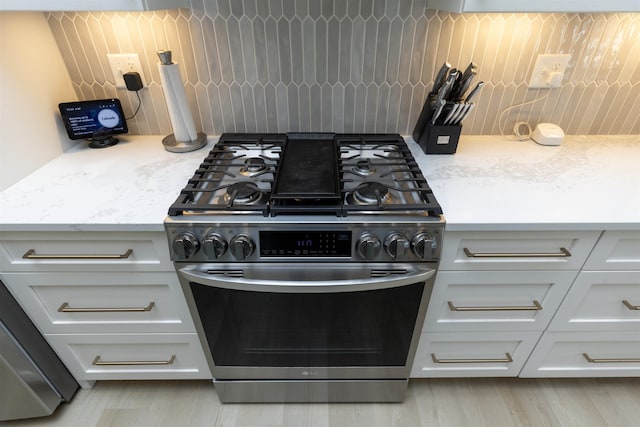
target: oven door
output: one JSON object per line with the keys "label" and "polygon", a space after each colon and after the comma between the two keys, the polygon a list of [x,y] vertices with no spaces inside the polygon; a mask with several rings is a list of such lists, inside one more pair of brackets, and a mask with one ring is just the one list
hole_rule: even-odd
{"label": "oven door", "polygon": [[371,265],[359,264],[339,265],[327,263],[275,264],[265,265],[243,264],[237,265],[191,264],[177,267],[180,278],[204,344],[211,351],[213,376],[218,380],[263,379],[319,380],[323,379],[408,378],[433,284],[435,269],[426,265],[398,264]]}

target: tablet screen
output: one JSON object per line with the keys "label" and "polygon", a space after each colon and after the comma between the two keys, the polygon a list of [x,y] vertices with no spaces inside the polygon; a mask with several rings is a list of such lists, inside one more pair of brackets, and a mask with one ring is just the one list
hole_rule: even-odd
{"label": "tablet screen", "polygon": [[127,133],[128,129],[120,101],[117,99],[103,99],[99,100],[59,103],[59,109],[66,129],[70,139],[74,140],[81,139],[95,139],[97,140],[110,137],[112,135]]}

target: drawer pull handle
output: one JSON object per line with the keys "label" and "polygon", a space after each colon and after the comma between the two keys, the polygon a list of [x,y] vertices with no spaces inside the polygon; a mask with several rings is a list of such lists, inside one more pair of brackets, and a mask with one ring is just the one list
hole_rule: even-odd
{"label": "drawer pull handle", "polygon": [[113,312],[146,312],[151,311],[155,304],[152,300],[146,307],[131,307],[119,308],[115,307],[111,308],[75,308],[69,307],[68,302],[64,302],[58,309],[58,312],[71,313],[90,312],[90,313]]}
{"label": "drawer pull handle", "polygon": [[640,358],[605,358],[595,359],[590,357],[587,353],[582,353],[583,357],[590,363],[640,363]]}
{"label": "drawer pull handle", "polygon": [[515,258],[534,257],[539,258],[562,257],[570,257],[572,254],[564,247],[559,248],[560,252],[556,253],[476,253],[465,247],[463,248],[464,252],[467,257],[480,258],[509,258],[513,257]]}
{"label": "drawer pull handle", "polygon": [[128,249],[124,254],[97,254],[93,255],[75,254],[36,254],[34,249],[30,249],[21,257],[24,259],[75,259],[79,260],[98,259],[127,259],[132,255],[133,251],[132,249]]}
{"label": "drawer pull handle", "polygon": [[434,363],[445,364],[453,364],[476,363],[510,363],[514,361],[512,357],[509,352],[505,353],[505,358],[501,359],[440,359],[433,353],[430,354]]}
{"label": "drawer pull handle", "polygon": [[533,306],[473,306],[463,307],[455,306],[452,301],[448,301],[448,305],[451,311],[538,311],[544,309],[541,305],[537,300],[533,300]]}
{"label": "drawer pull handle", "polygon": [[126,366],[149,365],[170,365],[174,363],[176,356],[173,354],[169,360],[161,361],[100,361],[100,355],[95,357],[91,365],[100,366]]}
{"label": "drawer pull handle", "polygon": [[635,305],[637,306],[632,305],[628,300],[623,300],[622,303],[630,310],[640,310],[640,305]]}

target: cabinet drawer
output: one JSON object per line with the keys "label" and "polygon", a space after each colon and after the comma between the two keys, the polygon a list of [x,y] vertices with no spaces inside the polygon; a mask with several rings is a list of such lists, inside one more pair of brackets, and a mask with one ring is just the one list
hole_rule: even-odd
{"label": "cabinet drawer", "polygon": [[557,270],[579,270],[584,263],[599,236],[599,232],[574,232],[445,232],[445,238],[440,266],[440,270],[532,270],[536,269]]}
{"label": "cabinet drawer", "polygon": [[527,331],[529,332],[473,333],[462,332],[448,333],[423,333],[420,340],[411,375],[413,377],[493,377],[516,376],[525,362],[531,350],[542,332]]}
{"label": "cabinet drawer", "polygon": [[596,272],[591,271],[580,273],[559,309],[550,326],[549,330],[560,331],[598,330],[640,330],[640,271],[624,271]]}
{"label": "cabinet drawer", "polygon": [[166,235],[159,232],[5,232],[0,234],[0,259],[2,271],[111,271],[115,269],[122,271],[169,271],[173,269],[170,259]]}
{"label": "cabinet drawer", "polygon": [[640,270],[640,231],[605,231],[589,257],[584,267],[585,270]]}
{"label": "cabinet drawer", "polygon": [[450,331],[545,330],[577,273],[573,271],[554,271],[550,272],[528,271],[487,271],[465,272],[440,271],[437,276],[426,318],[424,329],[430,331]]}
{"label": "cabinet drawer", "polygon": [[42,332],[47,333],[154,332],[191,332],[195,329],[175,273],[84,273],[8,273],[4,275],[4,280],[18,300]]}
{"label": "cabinet drawer", "polygon": [[548,332],[542,337],[522,371],[520,377],[617,377],[640,376],[640,332]]}
{"label": "cabinet drawer", "polygon": [[116,335],[106,334],[84,335],[45,335],[48,341],[64,362],[72,374],[79,380],[185,379],[212,378],[196,333],[191,334],[146,334],[142,335],[126,334]]}

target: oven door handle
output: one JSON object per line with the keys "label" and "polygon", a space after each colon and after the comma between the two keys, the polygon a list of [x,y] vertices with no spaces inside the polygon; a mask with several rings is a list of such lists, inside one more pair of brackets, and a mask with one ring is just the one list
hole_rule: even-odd
{"label": "oven door handle", "polygon": [[436,270],[432,268],[416,268],[403,273],[391,273],[382,277],[317,280],[298,279],[294,280],[268,279],[249,279],[230,274],[239,272],[231,269],[227,272],[217,269],[213,272],[201,271],[197,266],[182,267],[178,271],[180,276],[190,282],[203,285],[227,289],[264,292],[311,293],[342,292],[362,291],[384,289],[409,285],[427,281],[435,275]]}

